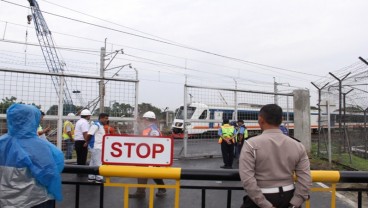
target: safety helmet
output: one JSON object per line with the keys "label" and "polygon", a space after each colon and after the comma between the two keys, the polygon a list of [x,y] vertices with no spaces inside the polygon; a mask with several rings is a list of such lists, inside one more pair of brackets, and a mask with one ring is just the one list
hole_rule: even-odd
{"label": "safety helmet", "polygon": [[87,109],[83,109],[85,110],[82,110],[80,115],[83,116],[88,116],[92,115],[90,111]]}
{"label": "safety helmet", "polygon": [[67,116],[75,116],[75,114],[73,113],[68,113]]}
{"label": "safety helmet", "polygon": [[155,113],[151,111],[147,111],[147,112],[143,114],[143,118],[156,119],[156,117]]}

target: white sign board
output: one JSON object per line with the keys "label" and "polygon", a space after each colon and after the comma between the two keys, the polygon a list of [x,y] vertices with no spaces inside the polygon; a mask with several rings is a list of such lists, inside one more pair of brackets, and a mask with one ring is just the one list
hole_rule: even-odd
{"label": "white sign board", "polygon": [[139,165],[146,166],[150,165],[157,166],[171,166],[173,159],[173,142],[171,138],[163,137],[137,136],[106,135],[103,139],[102,154],[102,163],[110,165]]}

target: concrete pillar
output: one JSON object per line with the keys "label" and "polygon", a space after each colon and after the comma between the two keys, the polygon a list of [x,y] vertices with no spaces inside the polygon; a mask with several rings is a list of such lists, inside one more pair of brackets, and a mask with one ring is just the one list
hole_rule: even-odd
{"label": "concrete pillar", "polygon": [[294,137],[301,141],[302,143],[305,147],[308,154],[311,152],[311,133],[310,122],[311,124],[310,117],[310,95],[309,90],[295,90],[293,91],[294,97]]}

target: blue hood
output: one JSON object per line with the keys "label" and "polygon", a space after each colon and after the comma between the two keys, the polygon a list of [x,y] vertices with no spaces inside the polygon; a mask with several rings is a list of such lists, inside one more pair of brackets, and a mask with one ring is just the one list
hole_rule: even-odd
{"label": "blue hood", "polygon": [[19,139],[30,138],[37,136],[37,129],[39,125],[41,117],[41,113],[40,110],[35,107],[31,105],[18,104],[14,104],[8,108],[7,111],[7,118],[8,134],[15,137],[18,137]]}
{"label": "blue hood", "polygon": [[61,172],[64,166],[64,156],[62,152],[49,142],[39,138],[36,131],[40,121],[41,115],[40,110],[33,106],[21,104],[14,104],[7,109],[7,117],[8,133],[0,137],[0,166],[15,168],[26,168],[30,171],[31,175],[38,183],[46,188],[49,194],[53,196],[57,200],[62,200],[61,183]]}

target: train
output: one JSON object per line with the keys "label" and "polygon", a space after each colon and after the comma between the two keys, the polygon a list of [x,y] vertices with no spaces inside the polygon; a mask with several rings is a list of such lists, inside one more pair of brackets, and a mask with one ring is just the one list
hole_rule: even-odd
{"label": "train", "polygon": [[[221,127],[223,119],[229,119],[230,121],[243,120],[245,125],[247,128],[250,135],[254,135],[261,132],[260,126],[258,124],[258,115],[260,108],[264,105],[252,104],[239,104],[236,111],[235,110],[234,106],[212,106],[201,103],[194,102],[187,105],[187,116],[186,127],[189,138],[209,138],[216,137],[218,129]],[[181,139],[184,138],[184,106],[180,106],[177,110],[171,129],[173,138]],[[289,131],[292,135],[294,128],[294,114],[291,109],[287,110],[283,109],[283,124]],[[352,114],[350,113],[344,117],[346,118],[350,118],[348,124],[350,126],[362,125],[364,121],[364,115],[361,113],[356,113]],[[318,110],[311,110],[310,123],[311,133],[318,133]],[[340,118],[338,112],[333,111],[331,114],[330,127],[334,128],[338,127]],[[321,125],[323,128],[327,128],[327,115],[325,112],[321,114]]]}

